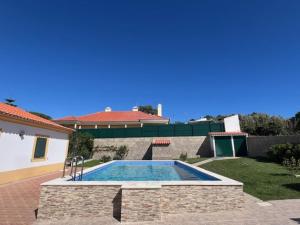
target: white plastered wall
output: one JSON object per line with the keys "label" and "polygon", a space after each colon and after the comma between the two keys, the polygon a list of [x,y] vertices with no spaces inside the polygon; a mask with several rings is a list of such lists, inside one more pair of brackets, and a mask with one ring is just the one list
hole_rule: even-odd
{"label": "white plastered wall", "polygon": [[[59,163],[63,163],[65,158],[68,144],[68,134],[54,131],[46,129],[33,127],[4,121],[0,121],[0,172],[32,167],[42,166],[54,164]],[[36,135],[42,135],[49,136],[48,141],[48,152],[47,150],[46,160],[33,162],[31,161]],[[21,131],[24,131],[24,135],[22,139],[19,135]]]}
{"label": "white plastered wall", "polygon": [[238,115],[234,115],[229,117],[224,118],[225,132],[239,132],[241,131],[240,126],[239,119]]}

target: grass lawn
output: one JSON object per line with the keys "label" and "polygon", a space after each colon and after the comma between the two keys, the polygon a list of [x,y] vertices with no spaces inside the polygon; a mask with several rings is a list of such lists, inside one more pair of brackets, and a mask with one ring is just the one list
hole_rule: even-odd
{"label": "grass lawn", "polygon": [[192,164],[195,163],[206,160],[207,159],[209,158],[206,157],[199,157],[195,158],[187,158],[187,160],[185,162]]}
{"label": "grass lawn", "polygon": [[242,158],[237,159],[231,159],[225,160],[215,161],[202,165],[200,167],[208,170],[225,176],[236,180],[244,183],[244,191],[263,200],[268,200],[289,199],[300,198],[300,178],[297,178],[291,175],[291,172],[284,167],[278,164],[272,163],[262,159]]}
{"label": "grass lawn", "polygon": [[90,160],[92,161],[85,162],[84,165],[85,168],[90,167],[91,167],[104,163],[100,160]]}

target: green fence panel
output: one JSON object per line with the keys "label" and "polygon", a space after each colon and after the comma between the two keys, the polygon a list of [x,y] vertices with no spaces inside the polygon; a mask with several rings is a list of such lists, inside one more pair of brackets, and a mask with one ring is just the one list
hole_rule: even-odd
{"label": "green fence panel", "polygon": [[101,138],[102,136],[99,131],[98,129],[81,129],[76,131],[79,133],[85,134],[83,133],[85,133],[94,137],[95,138],[99,138],[97,137]]}
{"label": "green fence panel", "polygon": [[115,129],[110,129],[112,130],[112,134],[113,138],[121,137],[122,138],[127,136],[125,132],[127,131],[123,128],[113,128]]}
{"label": "green fence panel", "polygon": [[205,136],[210,132],[210,128],[209,123],[203,123],[205,124],[201,124],[193,125],[193,135],[196,136]]}
{"label": "green fence panel", "polygon": [[154,137],[158,136],[158,128],[160,127],[156,126],[149,126],[141,128],[142,130],[142,136],[145,137]]}
{"label": "green fence panel", "polygon": [[142,137],[142,129],[140,128],[128,128],[124,129],[125,131],[126,137]]}
{"label": "green fence panel", "polygon": [[101,130],[102,133],[104,138],[115,138],[113,131],[115,129],[106,129],[104,130],[105,129]]}
{"label": "green fence panel", "polygon": [[174,129],[174,136],[193,136],[193,130],[192,125],[186,124],[176,124],[178,125],[173,125],[175,126]]}
{"label": "green fence panel", "polygon": [[224,126],[224,124],[222,123],[210,123],[210,132],[223,132],[225,131]]}
{"label": "green fence panel", "polygon": [[174,125],[166,125],[158,127],[158,136],[161,137],[170,137],[174,136]]}
{"label": "green fence panel", "polygon": [[138,128],[113,128],[91,129],[81,129],[77,132],[83,133],[87,133],[96,138],[116,138],[139,137],[161,137],[184,136],[207,136],[209,132],[224,132],[224,123],[205,122],[201,122],[193,125],[189,124],[180,124],[158,125],[157,126],[153,125],[145,126],[141,128],[137,127]]}

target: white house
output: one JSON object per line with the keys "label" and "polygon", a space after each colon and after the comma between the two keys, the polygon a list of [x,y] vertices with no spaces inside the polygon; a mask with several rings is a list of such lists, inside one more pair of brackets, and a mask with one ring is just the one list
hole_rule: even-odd
{"label": "white house", "polygon": [[14,107],[0,102],[0,184],[6,183],[20,179],[36,176],[46,173],[59,170],[63,168],[63,163],[67,154],[69,140],[68,136],[73,130],[57,124],[49,120],[37,116],[27,112],[17,107]]}

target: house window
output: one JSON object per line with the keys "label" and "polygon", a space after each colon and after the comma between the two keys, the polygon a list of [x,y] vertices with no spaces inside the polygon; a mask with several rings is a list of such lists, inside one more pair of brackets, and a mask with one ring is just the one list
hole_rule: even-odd
{"label": "house window", "polygon": [[36,139],[34,147],[32,161],[41,161],[46,159],[47,151],[47,147],[48,139],[47,137],[43,137],[38,136]]}

